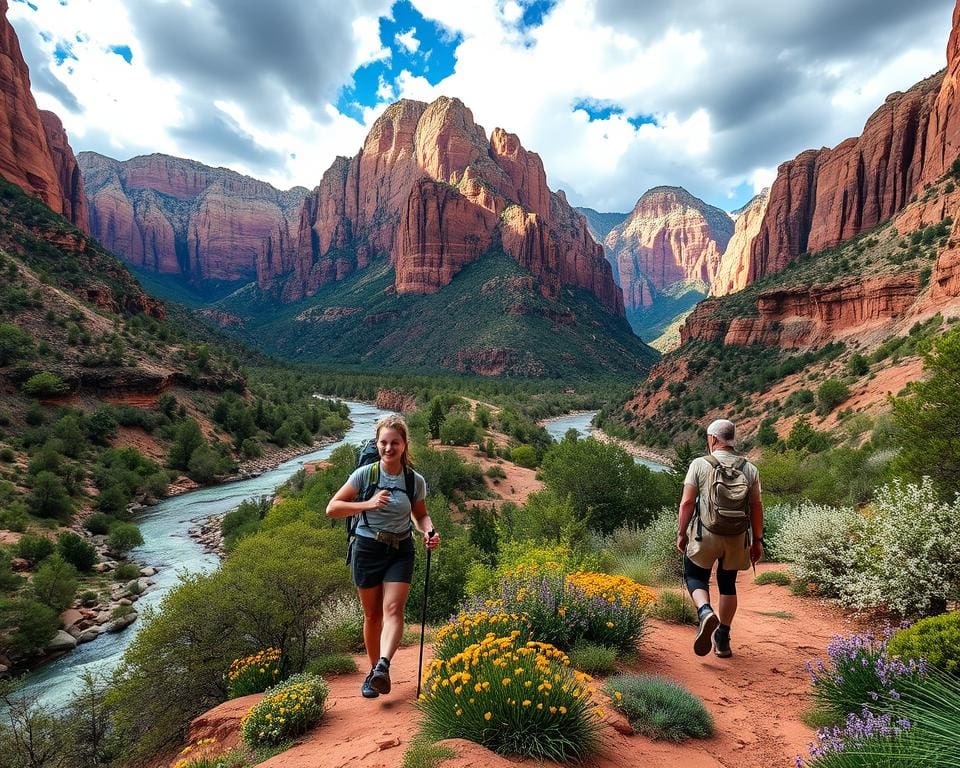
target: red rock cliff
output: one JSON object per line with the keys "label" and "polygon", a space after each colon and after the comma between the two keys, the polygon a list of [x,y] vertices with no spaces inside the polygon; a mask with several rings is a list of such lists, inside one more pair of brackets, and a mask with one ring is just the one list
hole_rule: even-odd
{"label": "red rock cliff", "polygon": [[441,97],[431,104],[407,100],[394,103],[377,119],[357,157],[337,159],[303,205],[293,274],[284,287],[284,299],[295,300],[368,265],[373,258],[388,258],[396,268],[396,287],[399,292],[433,292],[445,286],[465,266],[498,245],[537,277],[544,293],[556,296],[562,286],[575,286],[592,292],[608,310],[623,314],[623,302],[601,250],[589,235],[585,220],[569,206],[564,196],[549,191],[540,157],[524,149],[516,136],[496,128],[489,139],[460,100]]}
{"label": "red rock cliff", "polygon": [[953,15],[953,27],[947,47],[947,69],[915,85],[905,93],[893,93],[868,120],[861,136],[846,140],[833,149],[808,150],[781,166],[770,193],[769,205],[758,235],[753,241],[748,279],[752,282],[779,270],[803,252],[816,252],[835,245],[897,214],[926,183],[940,178],[960,153],[960,93],[957,88],[960,71],[960,2]]}
{"label": "red rock cliff", "polygon": [[761,227],[769,199],[769,189],[767,188],[753,198],[746,206],[735,213],[734,233],[721,257],[718,269],[711,286],[711,295],[720,296],[742,290],[748,283],[751,246]]}
{"label": "red rock cliff", "polygon": [[88,231],[82,181],[76,170],[76,162],[59,118],[49,112],[40,113],[31,92],[28,68],[23,58],[16,33],[6,17],[8,0],[0,0],[0,118],[0,173],[9,181],[42,200],[54,211],[64,216],[83,231]]}
{"label": "red rock cliff", "polygon": [[253,279],[265,287],[276,277],[292,271],[296,222],[306,190],[299,187],[283,193],[270,185],[222,168],[211,168],[196,162],[157,154],[121,162],[92,152],[80,153],[79,164],[86,182],[92,233],[109,249],[137,267],[161,273],[179,275],[188,281]]}
{"label": "red rock cliff", "polygon": [[608,233],[604,244],[616,264],[627,309],[635,310],[649,307],[653,300],[652,289],[660,291],[680,281],[695,280],[710,285],[716,276],[720,260],[734,229],[733,221],[726,213],[705,203],[680,187],[657,187],[645,192],[627,219]]}

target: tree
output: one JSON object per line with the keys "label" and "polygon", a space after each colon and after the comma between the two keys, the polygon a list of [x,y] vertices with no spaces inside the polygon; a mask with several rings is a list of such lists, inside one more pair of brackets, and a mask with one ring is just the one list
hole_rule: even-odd
{"label": "tree", "polygon": [[441,426],[440,431],[440,439],[442,444],[449,445],[468,445],[476,441],[477,437],[477,428],[473,421],[466,417],[461,415],[453,415],[445,420]]}
{"label": "tree", "polygon": [[4,599],[0,600],[0,629],[10,633],[0,644],[4,646],[4,650],[23,655],[31,653],[43,648],[55,635],[60,626],[59,612],[40,602],[23,596],[12,600]]}
{"label": "tree", "polygon": [[821,413],[828,413],[850,397],[849,387],[845,384],[837,379],[826,379],[819,387],[817,391],[817,397],[820,407]]}
{"label": "tree", "polygon": [[442,425],[446,419],[446,410],[442,401],[439,397],[435,397],[431,403],[428,424],[431,438],[436,439],[440,439]]}
{"label": "tree", "polygon": [[759,427],[757,438],[760,446],[770,446],[777,443],[779,436],[774,426],[775,418],[767,418],[762,421]]}
{"label": "tree", "polygon": [[79,572],[90,572],[97,561],[97,551],[91,544],[75,533],[67,531],[60,534],[57,547],[63,559],[75,567]]}
{"label": "tree", "polygon": [[662,506],[676,502],[673,492],[673,480],[664,473],[653,473],[648,467],[635,463],[631,455],[618,446],[588,438],[574,442],[564,441],[551,447],[544,456],[539,470],[547,487],[555,492],[559,498],[569,497],[579,518],[588,519],[591,527],[603,533],[609,533],[627,521],[640,526],[645,525]]}
{"label": "tree", "polygon": [[511,461],[519,466],[531,469],[537,467],[537,457],[535,447],[528,445],[520,445],[511,449],[510,454]]}
{"label": "tree", "polygon": [[129,551],[138,546],[141,546],[144,542],[142,535],[138,527],[132,523],[116,523],[110,530],[108,538],[108,546],[111,552],[121,556],[126,556]]}
{"label": "tree", "polygon": [[16,325],[4,322],[0,324],[0,366],[6,366],[33,355],[34,345],[30,336]]}
{"label": "tree", "polygon": [[31,591],[36,600],[60,613],[68,607],[75,597],[78,585],[76,569],[58,554],[53,554],[42,563],[35,574],[31,583]]}
{"label": "tree", "polygon": [[856,376],[862,376],[868,373],[870,369],[869,363],[863,355],[858,352],[851,355],[847,363],[847,366],[851,373]]}
{"label": "tree", "polygon": [[32,513],[43,517],[66,518],[72,511],[72,502],[66,491],[62,479],[48,470],[44,470],[36,474],[31,483],[32,487],[31,492],[27,497],[27,503]]}
{"label": "tree", "polygon": [[55,545],[50,540],[44,537],[31,534],[23,534],[15,546],[15,550],[16,556],[27,560],[32,565],[36,565],[55,551]]}
{"label": "tree", "polygon": [[176,469],[186,470],[193,452],[206,442],[199,425],[195,419],[189,418],[179,425],[177,429],[169,450],[168,461],[169,466]]}
{"label": "tree", "polygon": [[924,380],[911,383],[903,397],[892,398],[893,418],[900,431],[895,437],[901,448],[895,463],[896,469],[912,479],[930,476],[940,495],[949,500],[960,486],[960,366],[960,329],[954,329],[936,340],[924,357],[924,368],[928,375]]}

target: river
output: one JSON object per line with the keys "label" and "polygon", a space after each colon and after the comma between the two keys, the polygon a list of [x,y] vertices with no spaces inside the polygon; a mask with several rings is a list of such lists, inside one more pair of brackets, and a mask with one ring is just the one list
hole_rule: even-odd
{"label": "river", "polygon": [[[336,447],[345,443],[359,444],[371,438],[375,421],[390,413],[369,404],[345,401],[349,407],[352,425],[342,440],[286,462],[256,477],[204,488],[169,498],[150,508],[137,518],[145,543],[130,554],[134,560],[158,568],[154,587],[135,604],[138,610],[159,604],[165,594],[178,583],[178,573],[184,571],[193,573],[213,570],[218,564],[218,556],[206,552],[187,532],[201,520],[233,509],[246,499],[269,495],[307,462],[328,457]],[[108,673],[115,668],[141,625],[139,621],[121,632],[103,635],[31,673],[23,690],[26,695],[37,695],[43,703],[55,706],[65,703],[84,672]]]}
{"label": "river", "polygon": [[[542,421],[544,427],[554,440],[561,441],[569,429],[575,429],[579,435],[584,437],[594,435],[598,430],[590,423],[599,411],[587,411],[574,413]],[[634,456],[635,463],[644,465],[655,471],[666,471],[670,468],[663,464],[642,457]]]}
{"label": "river", "polygon": [[[349,407],[352,425],[342,440],[285,462],[257,477],[204,488],[169,498],[148,509],[137,518],[145,544],[131,552],[134,560],[158,568],[154,587],[140,598],[136,605],[138,609],[158,605],[166,593],[179,582],[178,574],[210,571],[218,566],[218,556],[204,551],[202,546],[188,535],[189,529],[212,515],[226,513],[247,499],[273,494],[276,488],[299,470],[305,462],[326,458],[343,443],[359,444],[372,437],[375,421],[390,413],[369,404],[344,400]],[[107,674],[113,670],[141,626],[140,621],[119,633],[105,634],[31,673],[22,690],[27,696],[36,695],[44,703],[55,707],[67,701],[83,673]],[[560,440],[571,427],[584,437],[595,431],[590,423],[596,411],[566,415],[546,420],[544,426],[554,439]],[[665,469],[662,465],[637,458],[638,462],[646,464],[654,469]]]}

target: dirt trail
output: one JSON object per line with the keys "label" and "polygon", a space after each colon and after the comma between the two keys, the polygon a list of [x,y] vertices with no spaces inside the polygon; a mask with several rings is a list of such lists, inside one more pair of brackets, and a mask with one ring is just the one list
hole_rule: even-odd
{"label": "dirt trail", "polygon": [[[691,740],[679,745],[653,741],[641,736],[625,736],[607,727],[601,754],[587,765],[597,768],[680,765],[691,768],[789,768],[797,755],[805,755],[813,732],[799,720],[809,705],[809,680],[803,665],[808,659],[825,656],[826,645],[834,634],[856,630],[858,626],[836,609],[808,598],[797,598],[781,586],[754,586],[751,574],[741,574],[741,606],[731,635],[735,657],[725,661],[711,655],[701,659],[692,654],[693,629],[654,621],[642,643],[639,661],[622,671],[660,674],[679,682],[703,699],[716,721],[716,736],[704,741]],[[416,686],[417,646],[401,648],[393,663],[394,690],[390,695],[369,702],[360,696],[361,674],[332,678],[328,712],[320,725],[306,736],[300,744],[262,764],[266,768],[398,768],[417,727],[419,714],[413,706]],[[250,697],[215,708],[191,729],[192,741],[215,732],[222,744],[235,743],[235,722],[258,697]],[[447,768],[533,766],[535,761],[505,760],[471,744],[458,741],[450,743],[460,756],[443,764]],[[778,567],[762,564],[761,571]],[[398,740],[400,744],[377,750]]]}

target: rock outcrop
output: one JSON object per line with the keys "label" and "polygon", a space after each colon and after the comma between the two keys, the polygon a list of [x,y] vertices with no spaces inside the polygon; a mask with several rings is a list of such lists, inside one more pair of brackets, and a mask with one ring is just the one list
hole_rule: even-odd
{"label": "rock outcrop", "polygon": [[744,345],[759,344],[791,349],[816,346],[846,335],[855,334],[860,337],[903,317],[913,305],[921,291],[920,278],[915,272],[866,279],[852,278],[831,285],[775,289],[761,293],[756,303],[757,315],[721,319],[714,312],[717,298],[701,302],[680,329],[682,343],[693,341],[719,342],[728,345]]}
{"label": "rock outcrop", "polygon": [[712,283],[710,293],[714,296],[721,296],[741,290],[747,286],[750,266],[750,256],[752,243],[760,229],[769,202],[769,188],[765,188],[742,208],[734,212],[735,222],[733,235],[730,239],[720,259],[720,263]]}
{"label": "rock outcrop", "polygon": [[62,215],[83,231],[89,231],[82,184],[73,153],[59,119],[52,113],[39,111],[30,89],[29,71],[23,58],[16,32],[6,18],[8,0],[0,0],[0,108],[0,175],[43,201],[55,212]]}
{"label": "rock outcrop", "polygon": [[431,104],[403,99],[387,108],[373,126],[357,156],[337,159],[303,204],[293,273],[282,290],[285,300],[296,300],[369,265],[374,259],[387,258],[395,266],[397,292],[432,293],[444,287],[462,268],[493,248],[500,248],[536,276],[545,295],[556,297],[564,285],[590,290],[609,311],[623,315],[623,303],[600,247],[590,237],[585,220],[571,208],[562,193],[550,192],[540,157],[524,149],[515,135],[496,128],[489,138],[460,100],[441,97]]}
{"label": "rock outcrop", "polygon": [[256,278],[261,287],[268,287],[274,279],[292,271],[296,226],[306,189],[296,188],[283,192],[268,184],[222,168],[211,168],[196,162],[160,154],[138,157],[122,162],[91,152],[84,152],[78,157],[86,185],[92,233],[109,249],[129,263],[149,271],[178,276],[194,284],[207,280],[238,281]]}
{"label": "rock outcrop", "polygon": [[904,92],[892,93],[867,122],[860,137],[850,138],[832,149],[808,150],[782,165],[771,188],[768,209],[752,246],[748,281],[754,281],[779,270],[803,252],[817,252],[833,246],[896,215],[926,184],[940,179],[960,153],[960,93],[957,86],[960,73],[960,4],[954,9],[953,28],[947,45],[947,68]]}
{"label": "rock outcrop", "polygon": [[639,200],[627,219],[609,232],[604,242],[610,260],[615,262],[627,310],[639,310],[651,306],[654,291],[661,291],[680,281],[696,281],[710,285],[716,276],[723,253],[734,231],[734,222],[725,212],[711,206],[679,187],[656,187],[646,192]]}

